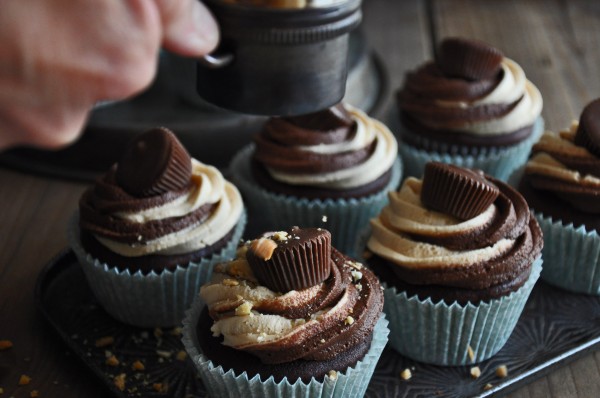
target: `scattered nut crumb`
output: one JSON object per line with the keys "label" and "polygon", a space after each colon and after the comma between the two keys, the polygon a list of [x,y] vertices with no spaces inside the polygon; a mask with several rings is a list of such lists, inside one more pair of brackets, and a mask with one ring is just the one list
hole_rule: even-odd
{"label": "scattered nut crumb", "polygon": [[481,376],[481,371],[479,367],[475,366],[470,369],[470,374],[472,378],[476,379]]}
{"label": "scattered nut crumb", "polygon": [[0,387],[0,394],[3,394],[4,393],[4,389]]}
{"label": "scattered nut crumb", "polygon": [[363,265],[361,263],[354,261],[347,261],[345,264],[349,266],[358,270],[362,269]]}
{"label": "scattered nut crumb", "polygon": [[235,315],[238,316],[246,316],[251,315],[252,305],[253,304],[247,301],[245,301],[235,309]]}
{"label": "scattered nut crumb", "polygon": [[490,390],[493,386],[492,384],[488,383],[482,388],[487,391],[488,390]]}
{"label": "scattered nut crumb", "polygon": [[180,350],[176,355],[176,359],[180,361],[185,361],[187,357],[187,353],[183,350]]}
{"label": "scattered nut crumb", "polygon": [[362,291],[362,284],[359,283],[354,286],[356,287],[358,291]]}
{"label": "scattered nut crumb", "polygon": [[353,278],[354,282],[356,282],[362,279],[363,275],[362,272],[356,270],[352,270],[351,273],[351,274]]}
{"label": "scattered nut crumb", "polygon": [[234,279],[227,278],[223,280],[222,283],[225,286],[238,286],[240,282]]}
{"label": "scattered nut crumb", "polygon": [[325,215],[323,215],[322,218],[322,222],[325,223],[328,221],[328,217]]}
{"label": "scattered nut crumb", "polygon": [[119,360],[115,357],[117,356],[111,355],[106,359],[105,364],[109,366],[118,366],[119,364]]}
{"label": "scattered nut crumb", "polygon": [[113,344],[114,342],[114,337],[112,336],[107,336],[99,338],[95,342],[95,346],[100,348],[101,347],[105,347]]}
{"label": "scattered nut crumb", "polygon": [[23,374],[23,375],[20,376],[18,384],[19,386],[28,385],[31,381],[31,377],[28,376]]}
{"label": "scattered nut crumb", "polygon": [[252,241],[249,248],[253,251],[256,256],[264,260],[269,260],[272,256],[273,253],[277,246],[276,242],[270,239],[264,238],[260,238]]}
{"label": "scattered nut crumb", "polygon": [[320,343],[324,343],[327,341],[325,339],[321,339],[320,342]]}
{"label": "scattered nut crumb", "polygon": [[13,347],[13,345],[12,341],[8,340],[0,340],[0,351],[9,349],[9,348]]}
{"label": "scattered nut crumb", "polygon": [[153,383],[152,387],[153,387],[154,390],[160,393],[167,393],[168,391],[168,384],[166,383]]}
{"label": "scattered nut crumb", "polygon": [[125,373],[122,373],[114,377],[113,381],[115,386],[121,391],[124,391],[125,387],[125,383],[126,375]]}
{"label": "scattered nut crumb", "polygon": [[183,328],[181,327],[176,327],[171,330],[170,334],[174,336],[181,336],[183,331]]}
{"label": "scattered nut crumb", "polygon": [[474,352],[471,346],[469,345],[467,349],[467,353],[470,360],[470,361],[474,361],[475,357]]}
{"label": "scattered nut crumb", "polygon": [[338,375],[337,371],[333,370],[330,370],[328,373],[328,375],[329,379],[334,380],[336,380],[338,376]]}
{"label": "scattered nut crumb", "polygon": [[354,318],[350,316],[349,316],[345,319],[344,324],[346,325],[350,325],[354,323]]}
{"label": "scattered nut crumb", "polygon": [[284,241],[288,240],[288,233],[285,231],[280,231],[273,233],[273,235],[272,236],[274,240],[279,241]]}
{"label": "scattered nut crumb", "polygon": [[171,357],[173,353],[169,351],[161,350],[156,350],[157,355],[161,358],[163,358],[167,359]]}
{"label": "scattered nut crumb", "polygon": [[153,331],[154,336],[158,339],[161,338],[164,333],[162,329],[157,327]]}
{"label": "scattered nut crumb", "polygon": [[508,376],[508,370],[506,365],[501,365],[497,367],[495,371],[496,376],[503,378]]}
{"label": "scattered nut crumb", "polygon": [[145,366],[144,365],[140,360],[137,360],[132,363],[132,370],[137,371],[141,371],[145,370]]}
{"label": "scattered nut crumb", "polygon": [[411,369],[407,368],[400,373],[400,377],[404,380],[408,380],[411,379],[412,375]]}
{"label": "scattered nut crumb", "polygon": [[30,397],[32,398],[36,398],[39,397],[39,391],[37,390],[32,390],[30,393]]}

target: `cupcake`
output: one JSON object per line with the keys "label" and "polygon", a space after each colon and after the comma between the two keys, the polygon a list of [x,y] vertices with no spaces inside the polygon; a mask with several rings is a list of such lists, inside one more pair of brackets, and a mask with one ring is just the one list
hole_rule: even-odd
{"label": "cupcake", "polygon": [[600,239],[598,235],[600,228],[600,98],[585,106],[579,121],[574,121],[569,129],[560,133],[546,132],[533,147],[531,157],[524,169],[518,188],[530,205],[544,233],[545,244],[543,253],[545,260],[542,278],[549,283],[574,292],[600,295]]}
{"label": "cupcake", "polygon": [[397,142],[388,128],[359,110],[348,105],[339,104],[328,109],[312,114],[294,117],[274,117],[268,120],[261,131],[254,138],[254,142],[240,151],[233,159],[230,169],[234,183],[240,188],[249,209],[250,224],[254,230],[278,230],[299,224],[309,227],[323,227],[332,232],[334,246],[348,255],[354,255],[357,247],[357,237],[356,232],[364,228],[372,217],[378,213],[387,201],[387,192],[397,188],[401,175],[401,165],[397,155]]}
{"label": "cupcake", "polygon": [[325,229],[293,227],[289,230],[268,233],[241,246],[234,260],[216,266],[212,281],[201,288],[199,298],[184,320],[183,343],[210,395],[227,396],[235,392],[252,397],[331,397],[362,396],[366,390],[376,364],[387,341],[387,322],[382,315],[383,295],[379,282],[373,273],[331,246],[332,235]]}
{"label": "cupcake", "polygon": [[522,68],[514,61],[506,57],[497,49],[482,42],[459,38],[448,38],[441,42],[436,60],[428,62],[406,75],[403,86],[397,93],[401,140],[400,153],[405,165],[405,174],[421,178],[426,162],[433,161],[456,164],[463,167],[476,168],[499,179],[506,180],[515,169],[526,162],[531,147],[543,132],[543,120],[541,114],[543,102],[539,91],[526,77]]}
{"label": "cupcake", "polygon": [[173,133],[165,128],[157,128],[136,136],[117,162],[108,172],[97,179],[94,185],[84,192],[69,228],[69,242],[83,269],[91,288],[99,302],[108,313],[121,322],[142,327],[166,327],[180,324],[201,285],[210,279],[214,265],[234,256],[245,225],[245,212],[240,193],[217,169],[191,158]]}
{"label": "cupcake", "polygon": [[524,198],[510,186],[477,170],[472,170],[437,162],[431,162],[426,165],[423,179],[407,178],[399,191],[390,194],[390,203],[372,223],[372,232],[365,255],[369,264],[385,285],[385,311],[390,323],[390,343],[395,350],[412,359],[426,363],[452,366],[480,362],[492,356],[502,348],[514,328],[529,295],[541,271],[542,233]]}

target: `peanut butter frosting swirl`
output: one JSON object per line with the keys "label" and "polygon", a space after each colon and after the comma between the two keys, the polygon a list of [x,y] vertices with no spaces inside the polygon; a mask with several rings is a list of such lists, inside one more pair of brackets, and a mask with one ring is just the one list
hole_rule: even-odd
{"label": "peanut butter frosting swirl", "polygon": [[298,360],[317,361],[330,359],[371,337],[373,329],[381,313],[383,305],[383,295],[378,281],[369,270],[333,249],[331,256],[331,273],[327,280],[306,289],[276,292],[258,283],[246,258],[249,242],[240,247],[235,260],[217,266],[211,282],[201,288],[200,295],[207,305],[214,323],[211,329],[213,336],[223,336],[223,344],[256,356],[265,364],[285,363]]}
{"label": "peanut butter frosting swirl", "polygon": [[343,190],[359,187],[377,180],[390,170],[397,156],[397,143],[394,136],[385,125],[371,118],[361,111],[348,105],[340,105],[311,115],[288,118],[273,118],[268,121],[264,128],[255,138],[256,150],[253,158],[265,167],[270,176],[276,181],[291,185]]}
{"label": "peanut butter frosting swirl", "polygon": [[427,208],[421,201],[422,181],[411,177],[404,182],[400,190],[389,194],[389,205],[385,207],[377,218],[371,219],[372,234],[367,244],[369,250],[385,263],[385,267],[391,270],[401,286],[414,286],[418,293],[420,287],[436,288],[435,297],[452,301],[462,290],[471,301],[485,300],[503,295],[515,290],[523,284],[528,277],[533,261],[539,257],[542,245],[541,232],[535,220],[530,214],[527,204],[520,194],[503,182],[485,176],[501,190],[496,200],[481,213],[469,219],[462,220],[450,215]]}
{"label": "peanut butter frosting swirl", "polygon": [[226,181],[218,169],[192,159],[190,181],[180,189],[146,197],[134,196],[120,187],[115,176],[116,166],[97,180],[95,185],[86,191],[80,201],[80,225],[83,230],[90,233],[104,246],[114,253],[127,257],[136,257],[155,254],[168,255],[187,253],[203,248],[220,240],[228,234],[237,223],[243,211],[243,205],[240,193],[232,184]]}

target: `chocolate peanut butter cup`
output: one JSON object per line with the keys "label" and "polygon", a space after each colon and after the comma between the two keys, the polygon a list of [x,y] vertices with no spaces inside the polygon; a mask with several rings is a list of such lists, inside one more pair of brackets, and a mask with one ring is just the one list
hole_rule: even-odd
{"label": "chocolate peanut butter cup", "polygon": [[189,154],[171,131],[163,127],[153,129],[139,135],[127,148],[119,160],[116,173],[116,181],[125,191],[134,196],[143,197],[158,195],[171,191],[181,190],[189,184],[192,172],[191,159]]}
{"label": "chocolate peanut butter cup", "polygon": [[455,77],[470,80],[478,80],[490,78],[494,76],[500,71],[503,54],[497,49],[487,44],[480,41],[461,38],[446,38],[440,45],[438,55],[436,62],[441,71],[448,77]]}
{"label": "chocolate peanut butter cup", "polygon": [[437,162],[429,162],[425,167],[421,195],[421,201],[429,208],[451,215],[462,220],[470,219],[480,214],[492,204],[499,195],[498,187],[486,179],[482,172],[459,167],[449,164]]}
{"label": "chocolate peanut butter cup", "polygon": [[600,156],[600,99],[596,99],[587,105],[581,113],[578,129],[574,139],[575,144],[583,146],[596,156]]}
{"label": "chocolate peanut butter cup", "polygon": [[252,242],[246,256],[249,264],[259,282],[277,292],[285,292],[304,289],[319,284],[328,278],[331,270],[331,234],[326,230],[319,228],[304,228],[294,227],[287,231],[276,232],[266,237],[257,239]]}

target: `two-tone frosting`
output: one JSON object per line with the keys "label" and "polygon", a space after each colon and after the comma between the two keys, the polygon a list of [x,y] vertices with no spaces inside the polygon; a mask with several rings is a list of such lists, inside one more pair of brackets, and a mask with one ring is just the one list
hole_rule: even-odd
{"label": "two-tone frosting", "polygon": [[[268,256],[262,255],[264,262],[269,260],[273,249],[263,239],[269,240],[282,249],[282,258],[291,258],[290,252],[298,250],[302,253],[285,272],[291,272],[290,278],[295,281],[307,279],[300,274],[313,271],[295,261],[310,264],[314,259],[311,243],[298,249],[298,240],[304,241],[303,230],[295,228],[287,232],[280,231],[241,246],[235,259],[216,268],[212,281],[201,288],[200,295],[207,304],[209,313],[214,322],[211,327],[213,336],[222,338],[222,344],[257,357],[263,364],[282,364],[297,361],[330,361],[359,345],[370,342],[374,327],[381,313],[383,302],[381,288],[374,274],[360,264],[346,257],[333,248],[325,262],[327,273],[318,272],[326,278],[307,288],[278,291],[266,286],[257,279],[251,267],[266,265],[260,261],[250,266],[248,252],[262,245],[268,249]],[[289,249],[285,245],[295,246]]]}
{"label": "two-tone frosting", "polygon": [[402,119],[408,129],[413,131],[407,138],[411,144],[419,145],[418,135],[431,139],[459,145],[498,146],[511,145],[524,139],[530,134],[532,126],[541,113],[543,104],[540,92],[527,78],[522,68],[514,61],[502,55],[497,49],[477,41],[454,38],[441,42],[438,59],[427,63],[406,75],[404,86],[397,94],[398,104]]}
{"label": "two-tone frosting", "polygon": [[[435,183],[435,195],[448,194],[448,198],[439,196],[434,201],[440,206],[424,205],[424,181],[412,177],[405,180],[400,190],[389,194],[390,201],[377,218],[371,219],[372,234],[366,246],[375,256],[369,260],[383,280],[420,297],[431,297],[436,300],[467,302],[477,302],[499,297],[519,288],[528,278],[533,261],[540,255],[542,243],[541,232],[535,220],[530,214],[527,203],[519,193],[500,181],[478,174],[484,183],[474,186],[473,177],[466,174],[463,178],[474,188],[453,189],[447,185]],[[457,190],[461,195],[468,191],[484,190],[486,183],[498,189],[491,198],[492,202],[477,213],[458,218],[457,216],[466,214],[464,208],[473,206],[465,197],[458,200],[464,209],[454,207],[452,197]],[[443,168],[456,166],[438,164]]]}
{"label": "two-tone frosting", "polygon": [[[134,144],[136,148],[125,156],[84,193],[80,201],[80,227],[84,236],[93,237],[102,257],[103,250],[122,258],[127,265],[134,264],[133,260],[153,256],[175,256],[199,252],[225,239],[238,222],[243,211],[242,198],[237,188],[227,181],[218,169],[190,158],[187,152],[174,156],[164,155],[165,147],[171,145],[181,147],[173,134],[165,129],[157,129],[140,136]],[[144,181],[146,172],[157,175]],[[153,166],[142,167],[144,160]],[[172,157],[184,159],[179,161],[171,161]]]}
{"label": "two-tone frosting", "polygon": [[600,152],[596,135],[600,130],[600,125],[592,119],[600,117],[600,100],[596,100],[585,108],[580,121],[574,121],[569,129],[556,133],[547,131],[533,147],[530,159],[526,165],[520,188],[532,207],[546,216],[552,216],[566,223],[572,223],[576,226],[584,225],[591,230],[600,228]]}
{"label": "two-tone frosting", "polygon": [[386,126],[357,109],[349,106],[340,104],[334,107],[312,114],[294,117],[271,118],[254,140],[256,148],[253,158],[255,163],[264,173],[258,175],[260,183],[265,180],[265,176],[270,179],[275,190],[282,186],[289,187],[297,187],[298,192],[306,191],[310,195],[311,188],[326,196],[322,191],[351,191],[376,184],[368,193],[383,186],[389,181],[390,171],[397,157],[397,143],[395,137]]}

